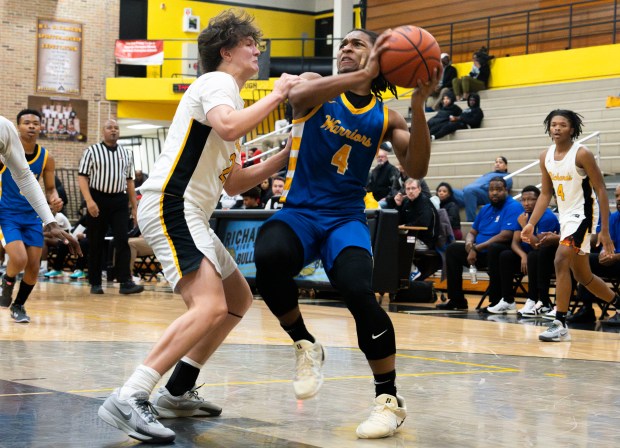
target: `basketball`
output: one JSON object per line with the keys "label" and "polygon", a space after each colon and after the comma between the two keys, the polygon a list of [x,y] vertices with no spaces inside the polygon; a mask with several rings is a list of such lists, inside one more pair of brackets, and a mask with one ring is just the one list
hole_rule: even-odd
{"label": "basketball", "polygon": [[411,25],[394,28],[388,42],[389,48],[380,55],[380,61],[381,72],[388,81],[400,87],[416,87],[418,79],[426,82],[431,79],[434,68],[438,68],[438,77],[442,72],[442,66],[440,58],[441,53],[440,48],[435,38],[425,29]]}

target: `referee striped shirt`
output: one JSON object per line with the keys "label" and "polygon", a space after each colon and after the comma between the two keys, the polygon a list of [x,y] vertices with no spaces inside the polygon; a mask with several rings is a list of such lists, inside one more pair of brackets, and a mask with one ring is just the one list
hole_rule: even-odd
{"label": "referee striped shirt", "polygon": [[80,161],[78,174],[89,178],[89,187],[100,192],[112,194],[125,192],[127,187],[127,179],[133,179],[135,175],[134,172],[133,155],[131,151],[120,145],[113,147],[109,147],[102,142],[89,146],[85,151]]}

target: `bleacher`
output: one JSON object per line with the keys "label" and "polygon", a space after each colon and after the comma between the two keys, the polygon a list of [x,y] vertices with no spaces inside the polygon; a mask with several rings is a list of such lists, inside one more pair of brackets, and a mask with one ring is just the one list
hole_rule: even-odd
{"label": "bleacher", "polygon": [[[585,117],[582,138],[600,130],[600,166],[606,177],[620,173],[620,108],[605,108],[607,96],[620,95],[620,78],[608,79],[518,88],[481,91],[481,106],[485,115],[481,128],[462,130],[433,142],[429,170],[425,180],[433,190],[440,181],[447,181],[455,188],[462,188],[482,174],[492,170],[495,157],[502,155],[508,159],[510,173],[537,160],[542,150],[548,147],[551,142],[543,127],[543,120],[552,109],[562,108],[574,110]],[[540,183],[540,169],[536,166],[513,178],[513,195],[518,193],[526,185]],[[389,101],[388,106],[400,112],[409,119],[410,98]],[[596,155],[598,139],[594,138],[585,143]],[[618,181],[612,180],[612,187],[608,181],[608,188],[614,188]],[[390,163],[397,164],[395,156],[391,155]],[[466,108],[466,102],[459,102],[459,107]],[[427,119],[433,116],[433,112],[425,114]]]}

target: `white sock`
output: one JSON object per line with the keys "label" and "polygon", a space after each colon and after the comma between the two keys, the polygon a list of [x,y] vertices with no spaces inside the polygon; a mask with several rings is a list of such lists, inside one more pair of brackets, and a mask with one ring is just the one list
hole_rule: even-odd
{"label": "white sock", "polygon": [[162,377],[156,370],[144,365],[140,365],[120,389],[119,394],[119,398],[124,400],[130,398],[136,391],[145,391],[150,394]]}
{"label": "white sock", "polygon": [[47,270],[48,264],[47,260],[42,260],[40,264],[40,267],[45,270]]}
{"label": "white sock", "polygon": [[203,365],[193,360],[186,356],[185,356],[180,360],[200,370],[202,369]]}

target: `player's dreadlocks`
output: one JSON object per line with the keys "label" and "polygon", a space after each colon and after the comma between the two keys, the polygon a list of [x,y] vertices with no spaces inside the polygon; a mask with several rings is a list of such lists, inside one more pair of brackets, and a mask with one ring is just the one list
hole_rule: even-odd
{"label": "player's dreadlocks", "polygon": [[[385,79],[381,73],[377,77],[373,79],[371,86],[371,91],[378,99],[382,101],[382,92],[388,90],[393,94],[395,98],[398,98],[396,86]],[[372,31],[360,28],[356,28],[351,31],[359,31],[364,33],[369,36],[372,44],[374,44],[377,39],[379,35]]]}
{"label": "player's dreadlocks", "polygon": [[565,118],[570,122],[573,129],[573,133],[571,137],[574,141],[582,132],[582,127],[583,123],[581,115],[570,110],[560,109],[556,109],[549,113],[545,120],[544,119],[545,132],[550,135],[550,131],[551,121],[555,116],[561,116]]}

